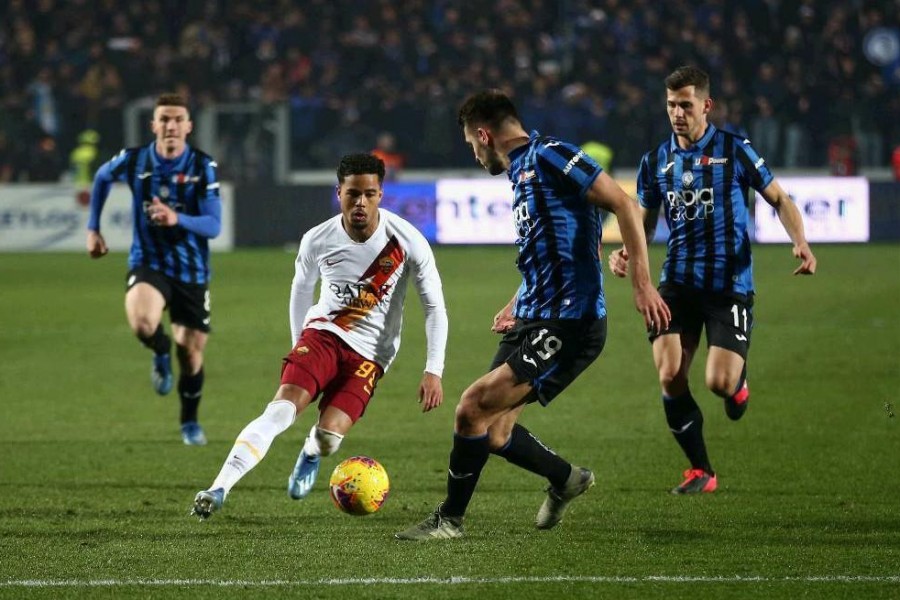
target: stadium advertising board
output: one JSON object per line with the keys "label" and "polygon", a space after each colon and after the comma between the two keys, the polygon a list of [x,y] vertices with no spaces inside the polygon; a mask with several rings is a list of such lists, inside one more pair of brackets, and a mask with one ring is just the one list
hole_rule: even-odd
{"label": "stadium advertising board", "polygon": [[407,183],[385,182],[384,187],[384,196],[380,205],[410,222],[431,242],[435,242],[437,229],[435,216],[436,206],[435,184],[431,182],[415,183]]}
{"label": "stadium advertising board", "polygon": [[[72,185],[59,184],[37,185],[38,184],[0,186],[0,251],[21,251],[28,252],[51,251],[71,251],[86,252],[86,228],[90,211]],[[110,251],[126,251],[131,247],[132,233],[131,191],[125,185],[114,185],[105,205],[101,220],[101,230]],[[232,185],[223,183],[220,188],[222,203],[222,230],[220,235],[210,243],[211,248],[218,251],[231,250],[234,246],[234,206]]]}
{"label": "stadium advertising board", "polygon": [[[504,178],[490,179],[441,179],[436,184],[437,208],[437,231],[436,242],[443,244],[512,244],[516,238],[512,209],[513,193],[509,181]],[[605,214],[603,222],[603,243],[617,243],[622,241],[615,215]],[[633,196],[635,186],[634,182],[629,183]],[[627,190],[629,182],[624,182]]]}
{"label": "stadium advertising board", "polygon": [[513,194],[510,182],[506,179],[441,179],[436,182],[436,213],[437,229],[436,242],[443,244],[506,244],[515,242],[516,235],[512,213]]}
{"label": "stadium advertising board", "polygon": [[[778,180],[796,204],[803,218],[806,237],[811,242],[865,242],[869,240],[869,183],[865,177],[780,177]],[[755,241],[763,243],[789,243],[790,239],[775,211],[760,195],[756,193],[755,214]]]}

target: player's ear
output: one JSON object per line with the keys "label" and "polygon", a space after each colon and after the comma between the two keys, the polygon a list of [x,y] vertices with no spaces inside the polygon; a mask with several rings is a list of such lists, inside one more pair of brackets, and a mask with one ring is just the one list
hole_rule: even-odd
{"label": "player's ear", "polygon": [[707,97],[704,101],[704,108],[703,110],[704,114],[709,114],[712,109],[714,105],[714,101],[709,97]]}
{"label": "player's ear", "polygon": [[476,134],[477,132],[478,139],[481,144],[487,146],[489,145],[492,137],[491,133],[485,128],[478,128]]}
{"label": "player's ear", "polygon": [[186,121],[184,126],[185,130],[185,135],[187,135],[191,133],[193,128],[193,122],[189,117],[187,121]]}

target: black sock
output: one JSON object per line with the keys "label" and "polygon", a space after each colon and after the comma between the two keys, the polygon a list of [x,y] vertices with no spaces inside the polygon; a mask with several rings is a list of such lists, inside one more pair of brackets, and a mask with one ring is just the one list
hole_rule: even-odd
{"label": "black sock", "polygon": [[152,335],[148,337],[137,335],[142,344],[153,351],[157,355],[165,354],[170,352],[171,343],[170,338],[166,335],[162,324],[160,324]]}
{"label": "black sock", "polygon": [[566,461],[539,440],[526,428],[517,423],[514,426],[507,444],[493,453],[504,458],[511,463],[524,469],[548,479],[553,487],[558,489],[563,488],[571,472],[572,465]]}
{"label": "black sock", "polygon": [[737,385],[732,394],[732,396],[736,395],[742,388],[746,380],[747,372],[747,366],[746,362],[745,362]]}
{"label": "black sock", "polygon": [[701,469],[709,473],[714,474],[708,458],[702,431],[703,421],[702,413],[689,391],[681,396],[673,398],[663,397],[663,402],[666,416],[669,427],[694,469]]}
{"label": "black sock", "polygon": [[178,383],[178,391],[181,403],[181,413],[180,422],[183,423],[197,420],[198,407],[202,396],[202,388],[204,381],[204,372],[202,368],[194,375],[181,374]]}
{"label": "black sock", "polygon": [[470,438],[454,434],[453,448],[450,454],[449,469],[447,481],[447,497],[441,507],[442,516],[460,517],[464,515],[475,489],[481,472],[490,455],[487,434],[478,437]]}

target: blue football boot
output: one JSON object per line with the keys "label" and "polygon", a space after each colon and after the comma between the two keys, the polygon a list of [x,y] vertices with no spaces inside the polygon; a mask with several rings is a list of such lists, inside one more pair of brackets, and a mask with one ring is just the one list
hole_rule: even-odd
{"label": "blue football boot", "polygon": [[151,372],[151,380],[153,387],[157,394],[162,395],[166,395],[172,391],[174,381],[171,363],[171,358],[169,353],[154,356]]}
{"label": "blue football boot", "polygon": [[309,457],[304,451],[301,451],[291,475],[288,481],[288,493],[291,498],[297,500],[305,498],[311,491],[316,479],[319,470],[320,462],[320,456]]}

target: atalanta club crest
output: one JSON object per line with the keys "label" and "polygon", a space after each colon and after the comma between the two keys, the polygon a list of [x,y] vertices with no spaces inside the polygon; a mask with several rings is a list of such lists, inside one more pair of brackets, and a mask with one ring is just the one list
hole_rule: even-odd
{"label": "atalanta club crest", "polygon": [[694,180],[694,176],[692,171],[685,171],[682,176],[682,182],[685,187],[690,187]]}

